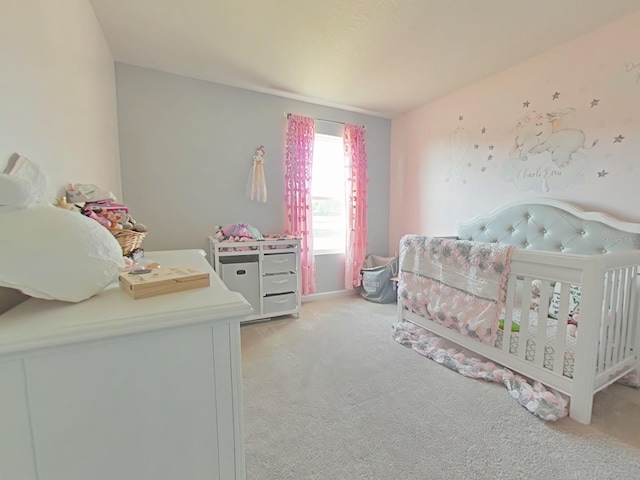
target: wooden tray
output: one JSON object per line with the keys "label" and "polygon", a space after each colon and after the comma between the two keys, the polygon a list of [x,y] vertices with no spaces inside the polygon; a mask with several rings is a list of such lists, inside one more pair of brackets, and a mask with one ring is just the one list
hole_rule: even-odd
{"label": "wooden tray", "polygon": [[163,294],[181,291],[196,288],[207,287],[210,283],[209,273],[196,270],[190,267],[181,266],[179,267],[164,267],[151,270],[142,270],[130,272],[124,272],[119,275],[119,281],[120,287],[135,299],[145,298]]}

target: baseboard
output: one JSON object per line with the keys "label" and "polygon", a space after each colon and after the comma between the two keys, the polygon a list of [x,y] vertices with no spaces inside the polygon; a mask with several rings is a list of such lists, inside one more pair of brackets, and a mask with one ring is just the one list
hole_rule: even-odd
{"label": "baseboard", "polygon": [[355,288],[351,290],[343,290],[319,293],[306,295],[301,298],[302,303],[339,297],[360,295],[360,288]]}

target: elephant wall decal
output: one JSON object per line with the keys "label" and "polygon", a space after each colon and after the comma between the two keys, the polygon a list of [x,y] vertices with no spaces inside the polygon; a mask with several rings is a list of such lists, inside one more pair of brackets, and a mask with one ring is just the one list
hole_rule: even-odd
{"label": "elephant wall decal", "polygon": [[527,160],[529,154],[539,154],[547,151],[551,153],[551,159],[558,168],[562,168],[570,164],[573,156],[578,150],[591,148],[597,144],[596,139],[590,147],[585,146],[586,136],[582,130],[567,127],[575,117],[576,111],[572,108],[566,108],[550,113],[541,113],[533,111],[517,120],[515,130],[515,141],[510,153],[511,157],[522,160]]}

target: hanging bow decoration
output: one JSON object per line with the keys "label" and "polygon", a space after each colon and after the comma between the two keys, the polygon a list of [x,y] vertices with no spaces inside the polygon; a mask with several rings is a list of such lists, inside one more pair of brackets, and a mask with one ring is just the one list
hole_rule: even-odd
{"label": "hanging bow decoration", "polygon": [[264,159],[265,149],[261,144],[257,149],[253,159],[253,163],[247,184],[247,196],[252,200],[257,200],[255,201],[266,203],[267,197],[266,180],[264,170]]}

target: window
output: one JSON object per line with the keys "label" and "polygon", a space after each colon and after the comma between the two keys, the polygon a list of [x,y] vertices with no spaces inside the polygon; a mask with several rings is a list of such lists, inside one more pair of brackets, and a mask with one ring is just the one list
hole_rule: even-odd
{"label": "window", "polygon": [[343,141],[342,137],[322,134],[315,134],[311,187],[312,199],[312,212],[313,244],[314,254],[344,253],[346,244],[345,189],[345,171]]}

